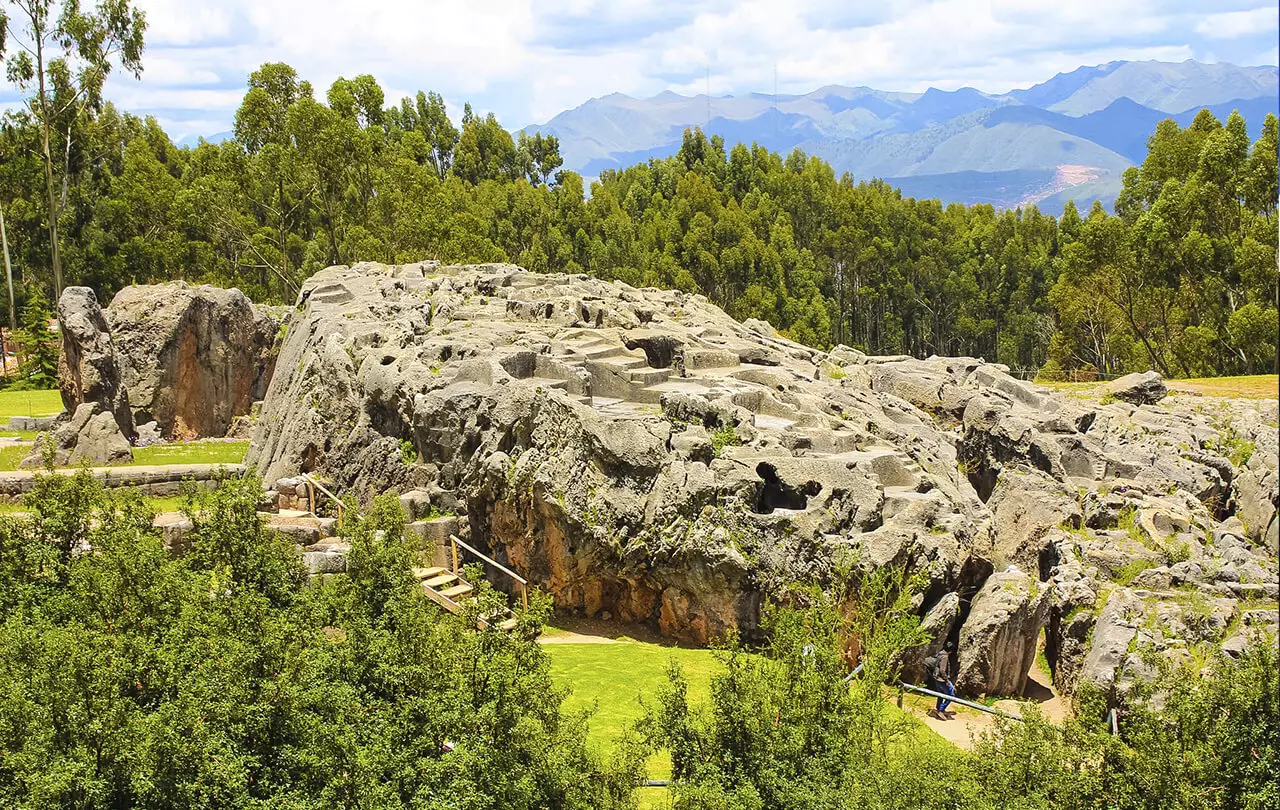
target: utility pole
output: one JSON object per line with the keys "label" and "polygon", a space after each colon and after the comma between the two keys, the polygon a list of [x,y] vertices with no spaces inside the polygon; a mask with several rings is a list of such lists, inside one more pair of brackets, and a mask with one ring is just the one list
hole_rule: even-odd
{"label": "utility pole", "polygon": [[709,126],[711,118],[711,100],[709,78],[709,62],[706,68],[706,97],[707,109],[706,118],[708,133],[709,131]]}

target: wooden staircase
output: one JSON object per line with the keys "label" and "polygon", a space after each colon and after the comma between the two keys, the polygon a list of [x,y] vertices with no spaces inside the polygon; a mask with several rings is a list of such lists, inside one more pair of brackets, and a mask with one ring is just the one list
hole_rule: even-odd
{"label": "wooden staircase", "polygon": [[[452,613],[462,612],[470,601],[475,599],[475,587],[463,578],[458,564],[459,546],[513,578],[521,587],[522,600],[527,609],[526,581],[499,563],[469,546],[454,536],[449,536],[452,555],[452,566],[415,567],[411,571],[429,598],[446,610]],[[519,623],[515,613],[504,606],[478,617],[477,625],[482,628],[490,627],[506,632],[514,630]]]}

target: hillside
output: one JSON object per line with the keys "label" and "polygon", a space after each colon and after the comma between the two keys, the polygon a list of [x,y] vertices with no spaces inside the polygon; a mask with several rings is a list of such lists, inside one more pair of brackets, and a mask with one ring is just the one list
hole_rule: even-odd
{"label": "hillside", "polygon": [[826,86],[803,95],[682,96],[668,91],[644,100],[615,93],[558,114],[546,124],[524,130],[558,136],[566,167],[593,178],[601,172],[676,153],[685,127],[698,126],[730,143],[755,143],[784,153],[798,147],[829,160],[838,173],[850,172],[857,178],[885,177],[914,196],[1009,207],[1037,202],[1050,213],[1058,213],[1069,198],[1086,207],[1097,198],[1109,205],[1119,190],[1121,172],[1144,157],[1147,138],[1159,121],[1170,116],[1185,126],[1206,105],[1221,119],[1239,108],[1256,138],[1266,113],[1277,111],[1277,68],[1241,66],[1187,62],[1114,62],[1061,74],[1031,88],[994,96],[969,87],[947,92],[933,87],[922,93],[889,92],[865,87]]}

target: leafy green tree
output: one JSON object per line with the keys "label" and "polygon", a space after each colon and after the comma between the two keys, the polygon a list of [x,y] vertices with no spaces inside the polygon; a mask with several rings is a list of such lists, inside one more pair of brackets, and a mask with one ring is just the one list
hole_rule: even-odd
{"label": "leafy green tree", "polygon": [[263,193],[252,198],[258,209],[254,214],[262,222],[271,221],[275,223],[276,261],[266,265],[293,294],[298,286],[290,273],[289,262],[291,230],[302,203],[295,196],[286,194],[286,179],[293,175],[296,152],[288,125],[289,110],[301,99],[310,99],[313,91],[309,82],[299,81],[293,68],[282,63],[266,63],[251,74],[248,81],[249,88],[235,117],[235,136],[250,156],[254,156],[262,179]]}
{"label": "leafy green tree", "polygon": [[[743,807],[769,808],[897,806],[934,806],[957,795],[944,789],[932,800],[903,789],[901,770],[923,764],[902,759],[913,723],[884,700],[881,684],[896,677],[901,652],[922,640],[918,618],[909,607],[917,583],[900,569],[883,568],[863,574],[861,584],[850,597],[852,612],[846,619],[838,597],[816,588],[798,590],[795,605],[771,605],[761,618],[766,644],[758,653],[732,638],[722,656],[726,671],[712,678],[710,706],[700,712],[688,704],[686,681],[676,664],[668,670],[669,682],[646,721],[653,740],[672,751],[675,806],[682,808]],[[854,651],[863,667],[851,686],[845,679],[847,651]]]}
{"label": "leafy green tree", "polygon": [[[9,0],[10,19],[21,22],[21,33],[9,24],[3,32],[20,50],[10,49],[6,64],[8,78],[24,92],[33,93],[24,103],[40,129],[45,186],[49,252],[55,298],[61,294],[63,282],[59,245],[58,222],[66,205],[66,187],[73,133],[79,116],[97,111],[102,105],[101,91],[106,78],[116,64],[136,78],[141,74],[145,15],[126,0],[101,0],[93,11],[84,10],[78,1],[56,3],[52,0]],[[54,148],[64,153],[56,172]],[[56,186],[57,175],[61,175],[63,192],[60,199]],[[61,143],[52,143],[55,135]]]}
{"label": "leafy green tree", "polygon": [[544,137],[541,133],[537,133],[531,138],[520,131],[516,150],[522,155],[519,159],[528,166],[527,177],[534,186],[546,184],[550,176],[564,164],[560,155],[558,138],[553,135]]}
{"label": "leafy green tree", "polygon": [[50,307],[39,286],[33,286],[28,293],[22,316],[22,328],[17,338],[22,351],[22,362],[19,373],[20,381],[14,386],[32,389],[47,389],[57,387],[58,347],[50,325],[53,316]]}
{"label": "leafy green tree", "polygon": [[464,110],[461,134],[453,159],[452,170],[455,175],[473,186],[486,180],[501,181],[523,176],[526,172],[520,161],[514,142],[508,132],[502,128],[492,113],[483,118],[473,115],[469,103]]}
{"label": "leafy green tree", "polygon": [[[1206,112],[1185,128],[1170,120],[1155,127],[1144,163],[1128,172],[1113,215],[1099,207],[1084,216],[1070,204],[1059,222],[1033,208],[1006,211],[907,198],[886,183],[835,176],[829,165],[797,150],[784,157],[757,145],[733,145],[691,128],[676,155],[602,173],[587,194],[581,176],[564,170],[555,137],[509,133],[493,118],[464,109],[459,132],[438,94],[423,92],[384,109],[384,92],[369,75],[336,80],[323,99],[288,65],[266,64],[253,73],[237,116],[236,141],[179,150],[156,123],[102,105],[94,114],[77,116],[65,165],[58,249],[68,278],[93,286],[105,300],[123,284],[180,278],[237,287],[264,301],[292,301],[302,278],[330,264],[360,261],[514,261],[537,271],[576,273],[701,293],[736,317],[767,319],[784,335],[821,348],[840,342],[871,353],[980,356],[1026,371],[1111,375],[1154,367],[1172,376],[1264,371],[1277,302],[1274,120],[1252,146],[1239,114],[1220,122]],[[47,246],[40,125],[28,109],[8,112],[0,145],[0,185],[15,274],[29,280],[45,273]]]}
{"label": "leafy green tree", "polygon": [[18,807],[321,807],[629,808],[640,763],[635,749],[607,763],[586,746],[585,715],[562,712],[564,693],[550,679],[547,656],[533,637],[549,606],[538,598],[515,633],[476,628],[480,611],[491,609],[503,598],[482,586],[473,612],[456,616],[440,612],[412,578],[401,533],[404,517],[394,497],[376,502],[363,518],[346,518],[340,530],[352,547],[348,575],[310,581],[291,546],[265,532],[256,514],[262,486],[250,478],[225,478],[216,492],[188,489],[185,508],[193,523],[187,555],[167,552],[151,511],[138,494],[106,494],[86,471],[73,476],[39,476],[26,502],[29,516],[0,518],[0,609],[0,804]]}

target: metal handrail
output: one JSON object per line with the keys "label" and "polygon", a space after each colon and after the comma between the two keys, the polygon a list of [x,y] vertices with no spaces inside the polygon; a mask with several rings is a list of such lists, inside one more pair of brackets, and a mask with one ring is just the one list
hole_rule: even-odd
{"label": "metal handrail", "polygon": [[922,687],[900,682],[898,686],[902,689],[924,694],[940,698],[991,714],[1001,716],[1018,722],[1024,719],[1019,715],[1013,714],[978,703]]}
{"label": "metal handrail", "polygon": [[528,581],[524,578],[487,555],[464,542],[456,536],[451,534],[450,541],[454,544],[453,555],[453,574],[458,575],[457,546],[460,546],[506,574],[520,585],[521,591],[522,605],[526,610],[528,606],[527,593]]}

